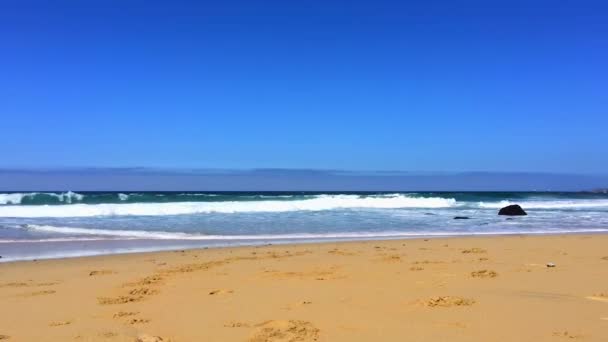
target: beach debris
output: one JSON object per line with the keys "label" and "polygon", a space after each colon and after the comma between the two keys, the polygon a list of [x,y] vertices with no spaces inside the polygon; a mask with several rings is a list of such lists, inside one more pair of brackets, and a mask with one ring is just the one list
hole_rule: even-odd
{"label": "beach debris", "polygon": [[522,208],[522,207],[516,204],[512,204],[514,205],[509,205],[500,209],[497,215],[516,216],[524,216],[528,214]]}
{"label": "beach debris", "polygon": [[550,262],[546,264],[546,267],[553,268],[551,267],[556,267],[556,264],[552,262]]}
{"label": "beach debris", "polygon": [[455,216],[453,219],[457,220],[470,219],[470,217],[466,216]]}

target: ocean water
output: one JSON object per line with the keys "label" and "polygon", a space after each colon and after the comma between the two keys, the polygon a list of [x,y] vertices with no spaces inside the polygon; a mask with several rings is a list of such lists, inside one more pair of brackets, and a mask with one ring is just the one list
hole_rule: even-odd
{"label": "ocean water", "polygon": [[[584,193],[545,193],[539,192],[517,193],[494,192],[392,193],[245,192],[123,192],[59,192],[53,193],[34,192],[30,193],[0,193],[0,261],[4,261],[187,248],[296,242],[499,234],[530,234],[608,232],[608,194]],[[523,217],[506,217],[497,215],[498,209],[512,203],[520,204],[530,215]],[[455,220],[454,216],[468,216],[467,220]]]}

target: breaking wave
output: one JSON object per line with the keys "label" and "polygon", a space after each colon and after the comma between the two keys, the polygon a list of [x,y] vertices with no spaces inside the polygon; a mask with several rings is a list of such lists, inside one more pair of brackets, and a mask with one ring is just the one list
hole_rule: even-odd
{"label": "breaking wave", "polygon": [[74,204],[67,206],[0,206],[0,217],[82,217],[105,216],[156,216],[215,213],[285,212],[294,211],[317,211],[341,209],[366,209],[431,208],[444,208],[456,205],[456,201],[452,198],[428,197],[412,197],[405,195],[391,195],[362,197],[354,195],[321,195],[308,199],[284,201],[278,200],[242,201],[208,202],[181,202],[159,203],[91,204]]}
{"label": "breaking wave", "polygon": [[21,204],[26,200],[30,201],[39,200],[45,200],[51,203],[59,203],[70,204],[74,202],[78,202],[83,200],[84,195],[70,191],[66,192],[60,193],[42,193],[38,192],[24,193],[4,193],[0,194],[0,205],[4,205],[11,204],[16,205]]}

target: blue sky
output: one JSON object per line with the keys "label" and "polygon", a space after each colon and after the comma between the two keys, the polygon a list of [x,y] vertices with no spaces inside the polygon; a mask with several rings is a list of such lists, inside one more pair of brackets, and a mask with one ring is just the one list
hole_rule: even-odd
{"label": "blue sky", "polygon": [[223,168],[228,169],[273,168],[360,170],[419,170],[450,171],[608,173],[606,130],[608,119],[608,4],[601,1],[400,1],[49,1],[8,0],[0,3],[0,112],[2,133],[0,168],[85,167]]}

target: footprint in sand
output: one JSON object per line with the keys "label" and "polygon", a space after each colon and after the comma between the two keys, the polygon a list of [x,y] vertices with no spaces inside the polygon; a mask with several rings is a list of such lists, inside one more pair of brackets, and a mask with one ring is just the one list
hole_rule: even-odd
{"label": "footprint in sand", "polygon": [[264,275],[274,278],[283,279],[303,279],[320,280],[337,279],[341,279],[345,277],[337,275],[337,267],[331,267],[328,269],[319,269],[308,271],[296,272],[298,271],[288,271],[268,270],[264,271]]}
{"label": "footprint in sand", "polygon": [[245,322],[232,321],[227,323],[226,323],[222,326],[229,328],[239,328],[250,327],[250,324]]}
{"label": "footprint in sand", "polygon": [[0,334],[0,340],[6,340],[10,339],[10,336],[6,335],[4,335]]}
{"label": "footprint in sand", "polygon": [[311,305],[312,303],[312,301],[300,301],[292,304],[290,304],[283,308],[283,309],[287,310],[291,310],[304,306]]}
{"label": "footprint in sand", "polygon": [[8,283],[0,284],[0,287],[24,287],[29,286],[29,284],[24,282],[10,282]]}
{"label": "footprint in sand", "polygon": [[143,335],[139,335],[136,339],[135,342],[165,342],[170,340],[166,340],[159,336],[154,336],[145,334],[141,334]]}
{"label": "footprint in sand", "polygon": [[381,258],[375,260],[375,261],[387,263],[397,263],[402,261],[401,256],[397,254],[389,254],[391,255],[386,255],[381,257]]}
{"label": "footprint in sand", "polygon": [[445,307],[466,306],[471,306],[477,302],[473,299],[466,298],[451,296],[437,296],[439,297],[434,297],[427,300],[423,302],[423,305],[430,307]]}
{"label": "footprint in sand", "polygon": [[138,302],[142,300],[147,296],[158,294],[159,291],[155,289],[145,288],[137,288],[129,291],[129,293],[127,296],[109,297],[98,297],[98,303],[102,305],[119,304],[124,304],[134,302]]}
{"label": "footprint in sand", "polygon": [[437,264],[441,264],[445,263],[444,261],[428,260],[424,260],[420,261],[415,261],[411,263],[414,265],[424,265]]}
{"label": "footprint in sand", "polygon": [[99,336],[105,338],[113,338],[117,336],[118,336],[118,334],[114,332],[108,331],[106,332],[99,333]]}
{"label": "footprint in sand", "polygon": [[57,322],[52,322],[48,325],[51,327],[55,327],[69,325],[73,322],[70,321],[55,321]]}
{"label": "footprint in sand", "polygon": [[21,297],[32,297],[37,296],[48,295],[56,293],[56,291],[54,290],[45,290],[43,291],[38,291],[25,293],[18,295]]}
{"label": "footprint in sand", "polygon": [[159,291],[155,289],[145,288],[138,288],[130,291],[129,292],[130,295],[135,296],[148,296],[158,294]]}
{"label": "footprint in sand", "polygon": [[484,254],[488,252],[484,249],[475,247],[475,248],[466,249],[462,250],[462,253],[465,254]]}
{"label": "footprint in sand", "polygon": [[149,323],[150,321],[149,319],[133,318],[127,321],[127,323],[131,325],[142,324]]}
{"label": "footprint in sand", "polygon": [[256,325],[257,328],[252,332],[248,340],[250,342],[303,342],[318,341],[320,330],[314,327],[310,322],[298,320],[270,320]]}
{"label": "footprint in sand", "polygon": [[119,318],[132,316],[137,315],[140,313],[138,312],[130,312],[120,311],[113,315],[114,318]]}
{"label": "footprint in sand", "polygon": [[35,283],[30,280],[31,281],[25,282],[12,282],[8,283],[0,284],[0,287],[38,287],[51,286],[59,284],[59,282],[49,282]]}
{"label": "footprint in sand", "polygon": [[354,252],[350,252],[337,249],[333,249],[333,250],[328,251],[328,253],[333,255],[348,256],[353,256],[358,254]]}
{"label": "footprint in sand", "polygon": [[494,278],[498,276],[498,273],[492,270],[484,270],[486,269],[482,270],[471,272],[471,276],[474,278]]}
{"label": "footprint in sand", "polygon": [[51,286],[59,284],[59,282],[43,282],[41,283],[37,283],[33,285],[39,287]]}
{"label": "footprint in sand", "polygon": [[163,277],[161,275],[153,274],[155,275],[148,276],[137,281],[129,283],[124,284],[123,286],[129,287],[134,286],[138,286],[153,285],[161,283],[163,281]]}
{"label": "footprint in sand", "polygon": [[562,331],[564,332],[555,332],[552,334],[554,337],[558,337],[568,339],[582,339],[584,336],[581,334],[574,334],[567,331]]}
{"label": "footprint in sand", "polygon": [[123,304],[129,303],[138,302],[144,299],[144,297],[142,296],[120,296],[118,297],[98,297],[98,303],[102,305],[106,305]]}

